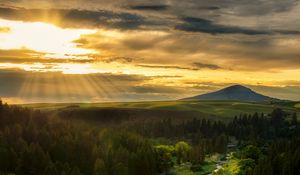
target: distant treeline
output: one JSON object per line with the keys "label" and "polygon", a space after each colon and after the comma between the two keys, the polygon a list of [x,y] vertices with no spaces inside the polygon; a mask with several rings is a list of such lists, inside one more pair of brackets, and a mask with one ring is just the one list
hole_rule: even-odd
{"label": "distant treeline", "polygon": [[[226,124],[220,121],[213,121],[205,119],[194,119],[189,121],[175,122],[171,119],[167,119],[151,121],[139,121],[124,123],[117,126],[100,126],[90,125],[75,121],[66,120],[56,117],[51,117],[39,111],[3,104],[0,100],[0,174],[36,175],[157,175],[168,171],[175,163],[190,162],[194,165],[201,165],[206,154],[215,153],[226,153],[231,137],[236,138],[239,148],[251,150],[239,155],[245,159],[249,159],[251,163],[245,164],[244,169],[240,174],[282,174],[287,175],[300,174],[300,160],[299,135],[300,127],[296,115],[292,113],[292,120],[286,120],[288,114],[279,109],[275,109],[268,117],[264,114],[243,115],[236,117],[230,122]],[[164,138],[170,141],[170,145],[156,144],[152,140]],[[117,116],[113,116],[112,120],[118,120]],[[171,159],[176,158],[176,162]]]}
{"label": "distant treeline", "polygon": [[[191,142],[195,144],[199,143],[199,139],[203,138],[206,139],[218,137],[222,135],[230,136],[234,136],[240,143],[246,143],[248,142],[253,143],[258,142],[260,143],[280,138],[289,138],[295,135],[299,130],[298,122],[296,113],[291,114],[287,113],[282,110],[277,108],[273,110],[271,114],[267,114],[261,113],[262,114],[255,113],[251,115],[244,114],[246,115],[235,116],[230,122],[226,123],[219,121],[215,121],[203,118],[204,119],[198,119],[194,118],[193,120],[185,121],[180,123],[174,122],[170,118],[165,120],[149,122],[150,121],[142,122],[138,122],[129,127],[140,133],[145,136],[150,137],[154,137],[181,138],[185,138],[191,140]],[[286,120],[290,114],[291,115],[290,120]]]}

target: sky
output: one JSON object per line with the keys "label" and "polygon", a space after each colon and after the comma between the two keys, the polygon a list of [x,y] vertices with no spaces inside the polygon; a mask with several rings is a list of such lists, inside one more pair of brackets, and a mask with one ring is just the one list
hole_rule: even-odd
{"label": "sky", "polygon": [[227,0],[128,0],[0,0],[0,97],[5,101],[12,103],[57,102],[91,102],[173,100],[213,91],[230,85],[239,84],[247,86],[260,93],[277,98],[293,100],[300,100],[300,5],[299,0],[241,0],[237,1]]}

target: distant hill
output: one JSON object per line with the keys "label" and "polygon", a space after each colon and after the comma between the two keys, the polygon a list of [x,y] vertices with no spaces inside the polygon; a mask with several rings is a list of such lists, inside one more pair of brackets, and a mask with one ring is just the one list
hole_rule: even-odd
{"label": "distant hill", "polygon": [[278,99],[266,96],[258,93],[254,91],[247,87],[240,85],[232,85],[234,86],[227,87],[223,89],[213,92],[196,96],[183,99],[181,100],[225,100],[250,101],[255,102],[272,101],[280,101],[280,99]]}

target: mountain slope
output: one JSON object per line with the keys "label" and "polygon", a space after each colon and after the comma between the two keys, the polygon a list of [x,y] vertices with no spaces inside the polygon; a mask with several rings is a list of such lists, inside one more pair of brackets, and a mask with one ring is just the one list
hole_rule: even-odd
{"label": "mountain slope", "polygon": [[279,99],[274,98],[270,97],[257,93],[249,88],[246,87],[241,85],[234,85],[217,91],[192,97],[186,98],[182,100],[228,100],[247,101],[259,102],[266,101],[279,101]]}

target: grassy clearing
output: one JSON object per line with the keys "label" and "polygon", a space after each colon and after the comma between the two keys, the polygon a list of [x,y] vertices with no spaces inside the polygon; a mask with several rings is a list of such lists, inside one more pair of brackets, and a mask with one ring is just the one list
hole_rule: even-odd
{"label": "grassy clearing", "polygon": [[194,175],[206,175],[212,173],[216,168],[216,164],[213,162],[210,162],[206,163],[206,164],[202,166],[202,170],[194,173],[196,174]]}
{"label": "grassy clearing", "polygon": [[175,175],[206,175],[211,173],[215,170],[216,166],[214,162],[206,162],[202,167],[201,165],[201,170],[194,172],[190,170],[191,166],[191,164],[187,163],[185,164],[179,165],[173,166],[175,167],[171,170],[170,174]]}
{"label": "grassy clearing", "polygon": [[179,165],[176,165],[171,169],[170,174],[173,175],[195,175],[194,172],[193,172],[190,170],[191,164],[187,163]]}
{"label": "grassy clearing", "polygon": [[190,163],[186,163],[179,165],[175,165],[170,172],[171,175],[206,175],[210,174],[217,168],[216,166],[216,162],[221,160],[220,159],[224,156],[220,154],[215,154],[211,155],[207,155],[205,159],[205,161],[200,167],[199,165],[199,170],[195,171],[192,171],[191,168],[192,164]]}
{"label": "grassy clearing", "polygon": [[240,160],[240,159],[237,158],[232,155],[230,155],[229,161],[223,165],[221,170],[220,170],[216,173],[212,173],[215,175],[234,175],[239,174],[240,168],[239,164]]}
{"label": "grassy clearing", "polygon": [[223,156],[224,158],[224,156],[218,153],[216,153],[212,155],[207,155],[205,158],[205,162],[214,162],[219,161]]}
{"label": "grassy clearing", "polygon": [[233,174],[238,174],[239,170],[240,169],[238,163],[239,165],[239,160],[234,158],[233,160],[232,158],[226,166],[224,166],[225,172],[227,171],[228,173]]}
{"label": "grassy clearing", "polygon": [[65,108],[71,108],[90,109],[92,110],[96,108],[114,108],[137,109],[144,109],[148,110],[152,109],[157,110],[180,111],[190,111],[198,113],[202,116],[218,117],[227,118],[231,118],[242,113],[251,114],[255,111],[261,113],[270,113],[274,108],[279,107],[288,112],[295,112],[300,114],[300,103],[296,104],[284,103],[277,104],[261,103],[241,102],[235,101],[157,101],[153,102],[124,102],[102,103],[57,103],[27,104],[22,106],[33,108],[41,110],[48,111]]}

